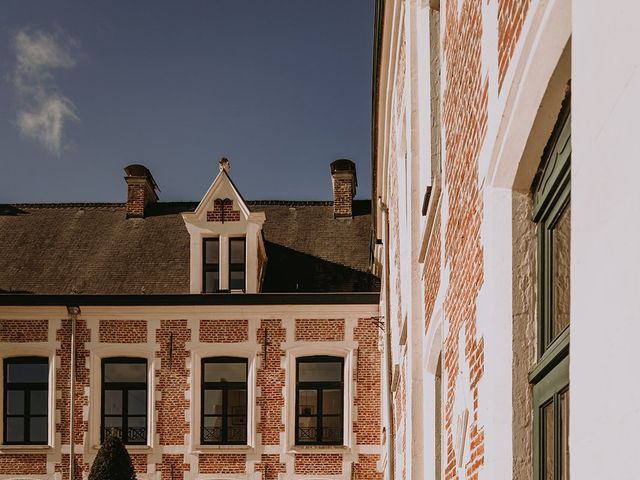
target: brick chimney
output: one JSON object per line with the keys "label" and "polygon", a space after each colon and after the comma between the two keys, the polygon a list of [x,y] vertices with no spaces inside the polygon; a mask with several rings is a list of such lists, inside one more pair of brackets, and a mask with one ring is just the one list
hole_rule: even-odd
{"label": "brick chimney", "polygon": [[330,164],[331,170],[334,200],[334,218],[352,218],[353,214],[353,198],[356,192],[357,182],[355,163],[347,159],[338,159]]}
{"label": "brick chimney", "polygon": [[157,192],[159,189],[151,173],[145,166],[138,164],[133,164],[124,168],[126,175],[124,178],[128,186],[127,202],[126,207],[126,218],[144,218],[145,209],[148,204],[157,202],[158,198]]}

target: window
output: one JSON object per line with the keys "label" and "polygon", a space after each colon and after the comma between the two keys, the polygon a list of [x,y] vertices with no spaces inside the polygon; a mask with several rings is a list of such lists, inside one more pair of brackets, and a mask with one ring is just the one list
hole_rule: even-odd
{"label": "window", "polygon": [[44,357],[18,357],[4,359],[4,444],[48,444],[48,359]]}
{"label": "window", "polygon": [[101,442],[109,435],[119,436],[125,444],[146,444],[147,440],[147,360],[139,358],[116,357],[102,360],[102,415]]}
{"label": "window", "polygon": [[230,290],[245,290],[245,257],[245,238],[229,238],[229,286]]}
{"label": "window", "polygon": [[343,443],[343,422],[344,372],[344,358],[324,356],[298,357],[296,367],[296,397],[295,440],[298,445],[310,444],[315,445],[323,444],[334,445]]}
{"label": "window", "polygon": [[248,363],[246,358],[226,357],[202,358],[201,419],[201,444],[233,444],[244,445],[247,441],[247,371]]}
{"label": "window", "polygon": [[204,238],[203,243],[203,293],[216,293],[220,288],[220,271],[219,238]]}
{"label": "window", "polygon": [[569,360],[571,225],[570,182],[571,146],[571,117],[568,96],[558,119],[554,132],[545,150],[542,168],[534,182],[534,220],[538,226],[538,363],[529,377],[534,386],[534,479],[539,480],[569,480]]}

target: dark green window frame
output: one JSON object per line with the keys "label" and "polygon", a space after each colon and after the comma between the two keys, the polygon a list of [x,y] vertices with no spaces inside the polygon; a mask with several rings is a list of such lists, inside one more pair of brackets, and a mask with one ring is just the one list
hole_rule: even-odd
{"label": "dark green window frame", "polygon": [[[48,401],[48,373],[41,382],[9,381],[9,368],[13,365],[44,365],[48,371],[50,360],[46,357],[27,356],[29,357],[13,357],[4,359],[4,374],[3,402],[4,408],[3,417],[3,444],[8,445],[46,445],[48,441],[48,404],[44,413],[36,413],[32,400],[32,393],[44,393]],[[47,423],[47,438],[40,439],[32,438],[32,421],[43,418]],[[20,393],[23,399],[22,412],[11,412],[8,403],[8,397],[13,393]],[[10,431],[9,420],[16,420],[18,424],[22,423],[23,440],[15,440]]]}
{"label": "dark green window frame", "polygon": [[568,471],[568,465],[564,465],[564,451],[569,448],[564,443],[568,429],[568,420],[563,413],[568,413],[569,391],[569,355],[570,325],[554,331],[554,316],[553,305],[554,259],[553,231],[562,215],[570,208],[571,128],[570,95],[566,97],[553,133],[544,151],[542,167],[533,184],[534,200],[533,220],[538,226],[538,299],[537,305],[538,323],[538,361],[528,377],[533,386],[534,430],[534,480],[551,478],[561,480]]}

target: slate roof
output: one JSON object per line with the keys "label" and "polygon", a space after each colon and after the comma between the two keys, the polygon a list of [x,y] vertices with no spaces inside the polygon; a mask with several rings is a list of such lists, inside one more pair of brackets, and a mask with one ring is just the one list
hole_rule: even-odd
{"label": "slate roof", "polygon": [[[0,205],[0,293],[81,294],[154,294],[189,293],[189,236],[180,213],[193,211],[198,204],[194,202],[160,203],[147,207],[146,218],[125,220],[125,204],[26,204]],[[251,211],[264,211],[266,216],[263,231],[268,261],[262,292],[362,292],[379,290],[379,281],[370,272],[371,209],[369,201],[355,201],[353,220],[334,220],[332,202],[249,201]]]}

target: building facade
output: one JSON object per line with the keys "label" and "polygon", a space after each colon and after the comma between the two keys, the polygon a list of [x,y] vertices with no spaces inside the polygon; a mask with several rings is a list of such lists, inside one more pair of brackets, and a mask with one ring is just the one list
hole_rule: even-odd
{"label": "building facade", "polygon": [[638,43],[637,30],[628,19],[638,13],[638,6],[628,0],[611,5],[588,0],[390,0],[377,3],[373,112],[373,174],[376,272],[382,277],[381,314],[387,317],[387,353],[383,360],[384,468],[387,479],[501,479],[636,478],[632,450],[640,420],[635,401],[640,391],[633,380],[635,339],[639,329],[632,312],[639,285],[636,273],[640,229],[635,219],[640,202],[635,183],[639,170],[634,159],[640,145],[631,127],[640,97],[636,72],[638,54],[619,47]]}
{"label": "building facade", "polygon": [[370,202],[353,201],[356,184],[355,164],[345,159],[331,164],[335,196],[332,202],[245,202],[230,178],[228,161],[222,160],[219,174],[200,203],[158,203],[157,187],[149,170],[139,164],[125,168],[128,196],[126,204],[4,205],[0,217],[0,289],[1,432],[0,479],[86,479],[102,441],[108,434],[123,438],[139,479],[378,479],[380,446],[380,333],[378,281],[370,272]]}

